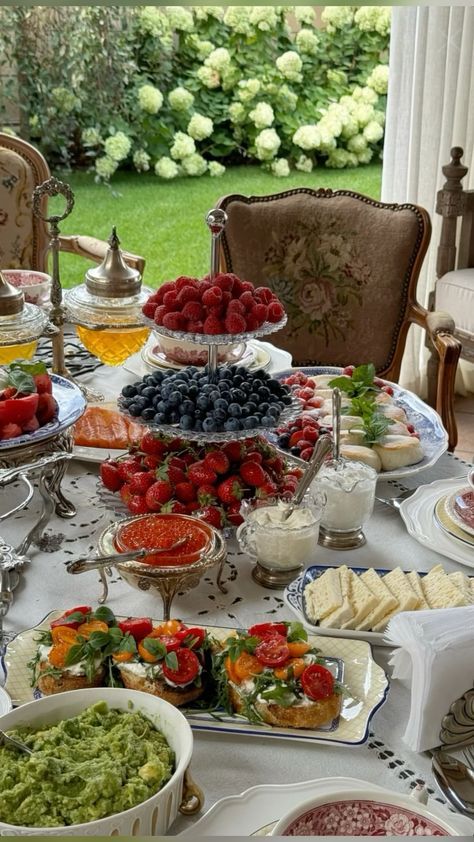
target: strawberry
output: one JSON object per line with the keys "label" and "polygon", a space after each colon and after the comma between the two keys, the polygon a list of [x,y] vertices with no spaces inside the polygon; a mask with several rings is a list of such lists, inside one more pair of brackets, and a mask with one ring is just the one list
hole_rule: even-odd
{"label": "strawberry", "polygon": [[200,294],[197,288],[190,286],[186,286],[178,292],[177,299],[177,306],[183,309],[187,303],[194,302],[198,303],[200,299]]}
{"label": "strawberry", "polygon": [[187,322],[185,318],[181,313],[177,312],[168,312],[163,318],[163,326],[170,330],[184,330]]}
{"label": "strawberry", "polygon": [[179,501],[186,503],[191,502],[196,499],[196,489],[192,482],[183,481],[176,484],[175,489],[175,494]]}
{"label": "strawberry", "polygon": [[191,514],[199,509],[200,509],[200,505],[197,501],[193,501],[186,504],[185,505],[185,509],[187,514]]}
{"label": "strawberry", "polygon": [[21,427],[15,423],[11,422],[4,425],[0,430],[0,439],[12,439],[17,437],[21,435],[22,431]]}
{"label": "strawberry", "polygon": [[122,461],[117,464],[117,469],[120,477],[124,482],[128,482],[133,474],[137,472],[140,468],[140,460],[134,457],[132,458],[128,458]]}
{"label": "strawberry", "polygon": [[33,377],[38,394],[45,392],[52,394],[52,382],[50,376],[46,372],[42,373],[33,375]]}
{"label": "strawberry", "polygon": [[[204,314],[204,310],[202,306],[199,301],[195,300],[190,300],[186,303],[185,303],[182,309],[182,315],[187,319],[192,322],[198,322],[202,319]],[[196,290],[191,291],[196,295],[198,294]]]}
{"label": "strawberry", "polygon": [[168,511],[167,507],[170,506],[169,512],[177,514],[184,514],[188,513],[188,509],[187,509],[186,505],[181,502],[176,500],[172,500],[161,508],[161,512]]}
{"label": "strawberry", "polygon": [[147,514],[149,511],[149,509],[144,496],[139,494],[132,494],[128,500],[127,505],[128,509],[131,514],[136,515]]}
{"label": "strawberry", "polygon": [[281,476],[284,470],[285,464],[284,460],[281,456],[275,455],[265,460],[264,466],[267,471],[270,470],[273,474],[277,476]]}
{"label": "strawberry", "polygon": [[123,502],[127,505],[131,495],[130,487],[128,483],[124,483],[126,484],[123,484],[119,491],[120,496]]}
{"label": "strawberry", "polygon": [[159,457],[165,454],[167,449],[166,444],[157,437],[152,432],[146,432],[141,439],[140,446],[141,451],[147,454]]}
{"label": "strawberry", "polygon": [[222,528],[224,520],[224,513],[222,509],[211,505],[207,505],[201,509],[200,516],[205,522],[218,529]]}
{"label": "strawberry", "polygon": [[199,487],[197,491],[197,498],[200,505],[203,506],[207,505],[216,501],[217,497],[216,487],[206,484]]}
{"label": "strawberry", "polygon": [[228,333],[233,334],[239,334],[245,332],[247,329],[247,325],[246,320],[243,316],[238,313],[234,312],[229,312],[225,319],[225,329]]}
{"label": "strawberry", "polygon": [[167,307],[169,311],[176,310],[177,308],[177,294],[175,289],[166,292],[163,297],[163,304]]}
{"label": "strawberry", "polygon": [[147,505],[151,511],[159,511],[162,505],[170,500],[173,494],[173,489],[169,482],[160,479],[153,483],[147,491],[145,497]]}
{"label": "strawberry", "polygon": [[225,443],[222,450],[227,456],[231,462],[240,462],[243,454],[243,446],[241,442],[237,441],[230,441]]}
{"label": "strawberry", "polygon": [[143,305],[142,310],[143,314],[148,318],[153,319],[157,308],[157,303],[151,300],[149,300]]}
{"label": "strawberry", "polygon": [[266,481],[260,486],[258,488],[256,492],[256,498],[263,498],[275,496],[278,492],[278,489],[275,483],[267,476]]}
{"label": "strawberry", "polygon": [[171,311],[164,305],[160,305],[155,308],[153,318],[156,324],[161,325],[163,324],[163,317]]}
{"label": "strawberry", "polygon": [[259,463],[250,462],[244,462],[240,467],[240,476],[247,485],[258,487],[264,484],[268,476]]}
{"label": "strawberry", "polygon": [[130,488],[132,495],[145,495],[149,487],[155,482],[155,478],[153,474],[148,472],[138,472],[131,475],[129,482]]}
{"label": "strawberry", "polygon": [[160,464],[160,460],[158,456],[152,455],[148,455],[143,458],[143,463],[142,461],[143,466],[152,471],[155,471]]}
{"label": "strawberry", "polygon": [[259,464],[261,464],[263,460],[263,456],[261,452],[251,450],[246,453],[244,457],[244,462],[250,461],[251,462],[256,462]]}
{"label": "strawberry", "polygon": [[243,522],[243,518],[240,512],[240,501],[236,501],[228,506],[226,512],[226,520],[230,525],[234,526],[238,526]]}
{"label": "strawberry", "polygon": [[268,320],[272,323],[276,323],[280,321],[283,317],[285,312],[283,307],[281,303],[277,300],[270,302],[268,306]]}
{"label": "strawberry", "polygon": [[158,473],[158,477],[162,479],[168,480],[174,487],[181,483],[185,483],[187,479],[185,471],[180,466],[169,464],[159,469]]}
{"label": "strawberry", "polygon": [[289,442],[289,447],[293,447],[293,446],[297,445],[300,440],[304,439],[304,435],[302,430],[298,430],[294,432],[291,434]]}
{"label": "strawberry", "polygon": [[308,400],[314,397],[314,389],[308,386],[306,386],[302,388],[295,391],[296,396],[301,398],[304,400]]}
{"label": "strawberry", "polygon": [[324,401],[323,397],[316,396],[312,398],[305,402],[305,408],[309,407],[319,409],[323,405]]}
{"label": "strawberry", "polygon": [[204,334],[213,335],[219,335],[224,333],[225,329],[224,325],[216,315],[210,314],[205,320],[203,324],[203,330]]}
{"label": "strawberry", "polygon": [[255,290],[255,296],[261,301],[267,305],[275,297],[271,290],[267,287],[257,287]]}
{"label": "strawberry", "polygon": [[230,463],[228,457],[222,450],[213,450],[206,454],[204,461],[205,465],[210,468],[218,474],[224,474],[230,469]]}
{"label": "strawberry", "polygon": [[214,470],[207,465],[204,460],[201,460],[196,462],[188,468],[188,478],[192,483],[198,487],[209,484],[212,485],[217,481],[217,475]]}
{"label": "strawberry", "polygon": [[44,392],[40,394],[39,393],[38,404],[36,411],[36,416],[40,426],[43,426],[54,419],[56,417],[58,409],[58,405],[54,397],[50,393]]}
{"label": "strawberry", "polygon": [[110,491],[117,491],[123,486],[123,480],[119,472],[116,464],[109,459],[107,461],[102,463],[99,470],[101,480],[105,486]]}
{"label": "strawberry", "polygon": [[217,490],[218,498],[225,504],[232,503],[241,499],[243,495],[243,487],[239,475],[232,475],[218,485]]}
{"label": "strawberry", "polygon": [[222,289],[218,286],[214,285],[204,292],[202,296],[202,303],[207,307],[217,306],[221,303],[222,299]]}

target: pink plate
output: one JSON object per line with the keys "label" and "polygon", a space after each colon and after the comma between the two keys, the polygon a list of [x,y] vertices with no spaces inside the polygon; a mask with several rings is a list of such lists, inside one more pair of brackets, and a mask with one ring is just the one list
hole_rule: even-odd
{"label": "pink plate", "polygon": [[437,823],[413,810],[393,804],[376,801],[347,799],[319,805],[297,817],[283,830],[282,835],[287,836],[446,836],[450,833]]}

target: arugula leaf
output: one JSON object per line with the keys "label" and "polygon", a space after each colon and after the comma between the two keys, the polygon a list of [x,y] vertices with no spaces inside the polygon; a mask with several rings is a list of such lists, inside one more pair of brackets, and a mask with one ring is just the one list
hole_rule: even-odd
{"label": "arugula leaf", "polygon": [[288,628],[287,639],[288,642],[292,642],[300,640],[307,641],[308,635],[301,622],[294,621],[290,623]]}
{"label": "arugula leaf", "polygon": [[166,654],[164,659],[166,665],[170,670],[174,671],[178,670],[179,666],[177,656],[175,651],[171,651]]}
{"label": "arugula leaf", "polygon": [[141,642],[143,646],[149,653],[155,657],[161,658],[165,658],[167,652],[166,647],[159,639],[155,638],[147,637]]}
{"label": "arugula leaf", "polygon": [[229,656],[231,661],[235,661],[243,652],[253,654],[260,640],[258,637],[250,636],[243,636],[241,637],[229,637],[225,642],[227,649],[227,653]]}

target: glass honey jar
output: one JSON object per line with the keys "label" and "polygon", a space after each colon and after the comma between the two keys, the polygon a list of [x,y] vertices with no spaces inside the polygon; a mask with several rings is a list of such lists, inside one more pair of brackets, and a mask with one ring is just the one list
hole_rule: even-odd
{"label": "glass honey jar", "polygon": [[48,322],[48,315],[38,306],[25,302],[23,291],[8,283],[0,271],[0,365],[5,365],[17,359],[30,359],[34,356],[39,338],[42,334]]}
{"label": "glass honey jar", "polygon": [[82,343],[88,350],[105,364],[113,366],[119,365],[143,346],[149,336],[149,329],[142,324],[141,309],[151,291],[143,288],[140,273],[126,264],[119,246],[115,226],[108,241],[109,247],[102,263],[98,266],[87,271],[84,283],[65,292],[64,299],[70,320],[76,325],[76,332]]}

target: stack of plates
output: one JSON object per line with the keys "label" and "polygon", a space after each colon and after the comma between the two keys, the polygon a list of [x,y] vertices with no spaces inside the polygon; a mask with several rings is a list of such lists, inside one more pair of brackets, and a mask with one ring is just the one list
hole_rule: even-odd
{"label": "stack of plates", "polygon": [[474,490],[466,485],[466,480],[460,477],[437,481],[421,487],[401,505],[400,512],[410,535],[422,544],[443,555],[470,567],[474,567]]}

